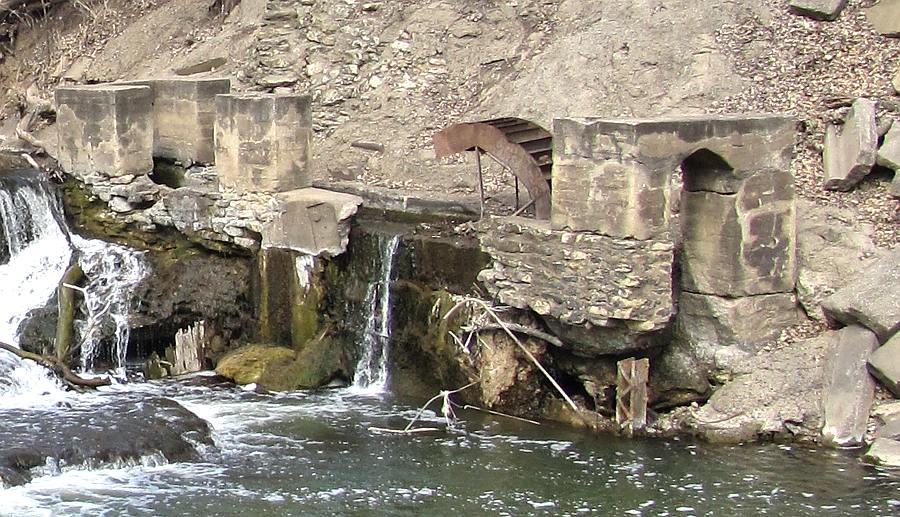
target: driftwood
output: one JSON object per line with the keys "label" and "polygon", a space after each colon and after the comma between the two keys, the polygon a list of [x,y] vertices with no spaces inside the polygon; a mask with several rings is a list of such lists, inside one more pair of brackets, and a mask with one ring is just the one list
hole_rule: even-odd
{"label": "driftwood", "polygon": [[31,133],[33,127],[43,113],[56,113],[56,108],[51,101],[38,97],[33,86],[26,89],[24,104],[24,112],[19,122],[16,127],[16,136],[21,140],[41,151],[48,154],[46,145]]}
{"label": "driftwood", "polygon": [[75,289],[71,286],[78,283],[84,276],[84,272],[78,264],[73,264],[65,273],[58,287],[58,315],[55,347],[56,359],[61,362],[65,362],[69,357],[74,330],[73,324],[75,316],[75,299],[74,295]]}
{"label": "driftwood", "polygon": [[523,334],[540,339],[548,343],[560,348],[564,347],[564,343],[557,337],[551,334],[529,327],[512,323],[504,322],[501,324],[486,324],[473,329],[473,332],[488,331],[509,330],[513,332]]}
{"label": "driftwood", "polygon": [[0,342],[0,350],[4,350],[13,354],[22,359],[33,361],[48,369],[58,376],[71,386],[76,387],[84,387],[93,388],[110,385],[111,381],[107,378],[87,379],[81,377],[76,374],[61,361],[54,357],[36,354],[22,350],[6,343]]}

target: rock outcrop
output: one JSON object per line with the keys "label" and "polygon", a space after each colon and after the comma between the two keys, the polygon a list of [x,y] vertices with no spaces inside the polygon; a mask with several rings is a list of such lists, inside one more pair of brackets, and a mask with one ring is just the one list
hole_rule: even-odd
{"label": "rock outcrop", "polygon": [[869,173],[875,163],[878,138],[876,127],[876,108],[874,100],[860,98],[854,102],[842,128],[831,125],[826,132],[824,155],[824,185],[825,189],[848,191]]}
{"label": "rock outcrop", "polygon": [[875,377],[897,397],[900,397],[900,333],[898,333],[875,351],[869,358],[869,370]]}
{"label": "rock outcrop", "polygon": [[791,0],[788,5],[790,10],[795,13],[806,16],[812,19],[830,21],[836,19],[847,4],[847,0]]}

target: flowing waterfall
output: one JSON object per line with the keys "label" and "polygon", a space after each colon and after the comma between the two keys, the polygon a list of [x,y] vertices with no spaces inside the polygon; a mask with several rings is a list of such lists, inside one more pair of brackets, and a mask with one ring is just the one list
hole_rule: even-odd
{"label": "flowing waterfall", "polygon": [[388,366],[391,325],[391,304],[390,285],[392,278],[395,255],[400,241],[400,235],[389,237],[379,237],[380,261],[377,277],[370,283],[366,298],[366,305],[369,309],[369,314],[361,340],[362,355],[356,367],[353,390],[364,393],[381,393],[386,389],[388,381]]}
{"label": "flowing waterfall", "polygon": [[[48,185],[37,176],[2,177],[0,184],[0,256],[8,261],[0,265],[0,341],[18,346],[18,327],[30,311],[44,306],[53,294],[70,261],[72,253],[64,228],[60,223],[60,208]],[[8,353],[0,352],[0,404],[5,407],[30,405],[34,394],[61,394],[62,390],[55,378],[42,367],[30,361],[23,361]]]}
{"label": "flowing waterfall", "polygon": [[[89,369],[95,359],[102,328],[116,329],[114,357],[118,366],[123,367],[128,339],[127,315],[134,286],[146,273],[142,255],[125,247],[68,235],[59,202],[44,178],[34,173],[20,173],[12,175],[0,175],[0,341],[18,346],[18,328],[31,311],[45,306],[52,297],[75,252],[89,282],[81,291],[85,298],[88,314],[86,321],[76,323],[82,336],[82,366]],[[23,361],[8,353],[0,352],[0,403],[3,407],[31,405],[36,399],[54,399],[50,395],[63,393],[56,379],[43,368],[30,361]]]}
{"label": "flowing waterfall", "polygon": [[72,236],[73,245],[80,253],[79,262],[89,281],[83,290],[88,317],[83,321],[76,321],[76,327],[81,337],[81,367],[84,372],[92,369],[99,353],[99,346],[106,327],[114,326],[113,356],[116,368],[124,368],[129,336],[128,315],[131,306],[133,290],[146,275],[148,270],[142,253],[123,246]]}

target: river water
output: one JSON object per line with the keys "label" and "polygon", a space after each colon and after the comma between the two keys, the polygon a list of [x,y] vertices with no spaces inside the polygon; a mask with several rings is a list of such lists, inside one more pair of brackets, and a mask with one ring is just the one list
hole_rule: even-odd
{"label": "river water", "polygon": [[[438,427],[442,431],[411,436],[387,434],[370,428],[402,428],[415,413],[416,403],[389,397],[360,396],[347,389],[265,395],[231,387],[171,381],[112,386],[92,395],[80,395],[82,402],[103,404],[110,398],[138,394],[169,396],[212,424],[216,447],[205,447],[201,461],[169,464],[157,459],[137,465],[98,465],[91,469],[73,468],[38,477],[24,486],[0,489],[0,515],[482,515],[782,515],[900,515],[900,481],[888,473],[861,464],[853,454],[777,445],[724,447],[686,441],[630,440],[594,436],[548,425],[539,426],[465,412],[453,430],[432,412],[416,425]],[[64,403],[59,416],[65,418]]]}
{"label": "river water", "polygon": [[[379,429],[404,429],[422,401],[395,398],[383,390],[389,379],[385,365],[389,339],[391,259],[397,239],[387,239],[369,298],[372,322],[360,338],[362,348],[377,347],[362,361],[369,372],[365,386],[310,392],[260,394],[215,381],[212,377],[118,384],[85,394],[66,392],[40,368],[0,351],[0,443],[9,444],[0,457],[15,457],[17,443],[45,449],[52,440],[60,457],[73,458],[72,450],[95,450],[132,434],[152,438],[183,427],[166,416],[185,412],[172,399],[210,424],[213,444],[185,439],[194,449],[192,459],[169,463],[159,451],[142,449],[143,459],[124,462],[114,456],[62,465],[50,455],[48,462],[31,470],[28,483],[0,487],[0,516],[239,515],[638,515],[671,516],[710,515],[900,515],[900,477],[862,464],[853,453],[780,446],[720,447],[686,441],[621,440],[548,425],[535,425],[463,411],[452,428],[430,411],[416,425],[439,428],[429,434],[397,435]],[[0,339],[15,342],[18,325],[30,309],[45,305],[74,252],[80,253],[84,268],[93,278],[84,294],[94,297],[96,318],[112,318],[117,343],[109,355],[121,366],[127,341],[127,297],[122,297],[144,273],[139,256],[128,250],[69,236],[44,184],[24,176],[0,192],[5,257],[0,262]],[[118,413],[141,415],[151,405],[162,414],[164,428],[136,428]],[[82,321],[82,352],[91,348],[93,318]],[[93,356],[87,353],[81,364],[89,367]],[[308,265],[297,265],[300,277]]]}

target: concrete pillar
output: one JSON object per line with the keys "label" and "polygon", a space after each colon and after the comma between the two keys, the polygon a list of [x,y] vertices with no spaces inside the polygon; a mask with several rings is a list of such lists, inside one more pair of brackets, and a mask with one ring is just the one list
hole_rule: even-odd
{"label": "concrete pillar", "polygon": [[216,162],[222,186],[240,191],[269,192],[282,192],[310,186],[309,166],[311,155],[312,123],[309,96],[265,94],[233,94],[216,96],[215,148]]}
{"label": "concrete pillar", "polygon": [[56,101],[58,106],[57,121],[60,166],[67,172],[82,175],[97,174],[108,177],[148,174],[153,168],[152,152],[153,146],[152,91],[148,86],[104,84],[99,85],[64,87],[56,89]]}
{"label": "concrete pillar", "polygon": [[215,113],[215,96],[222,94],[229,94],[231,87],[231,80],[226,78],[171,78],[140,81],[130,81],[124,84],[135,84],[149,86],[153,94],[154,139],[154,156],[176,160],[186,164],[195,163],[213,164],[215,160],[214,133]]}

